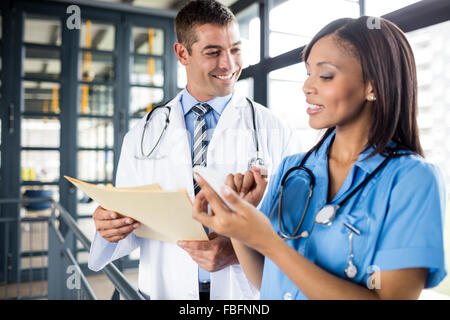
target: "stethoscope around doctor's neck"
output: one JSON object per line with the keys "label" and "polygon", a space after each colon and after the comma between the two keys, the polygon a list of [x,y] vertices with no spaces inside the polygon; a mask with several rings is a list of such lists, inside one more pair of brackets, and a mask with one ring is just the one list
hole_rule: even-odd
{"label": "stethoscope around doctor's neck", "polygon": [[[168,105],[165,102],[163,105],[157,106],[150,111],[147,116],[142,133],[140,146],[141,152],[140,156],[135,155],[136,160],[143,160],[160,159],[156,157],[152,157],[155,150],[161,142],[163,136],[167,129],[170,122],[170,114],[172,106]],[[144,151],[144,139],[146,130],[150,123],[152,115],[154,114],[156,110],[160,110],[164,108],[168,109],[167,110],[164,126],[156,142],[147,154]],[[255,110],[253,103],[249,98],[246,98],[251,110],[252,117],[253,135],[255,143],[256,153],[255,157],[249,160],[249,166],[264,166],[264,161],[260,154],[260,148],[256,123],[256,119]]]}

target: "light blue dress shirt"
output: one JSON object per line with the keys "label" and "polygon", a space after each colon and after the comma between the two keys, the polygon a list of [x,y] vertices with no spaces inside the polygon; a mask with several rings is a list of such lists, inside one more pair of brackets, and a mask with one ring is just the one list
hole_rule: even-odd
{"label": "light blue dress shirt", "polygon": [[[208,144],[211,139],[220,117],[223,111],[228,104],[232,97],[232,94],[226,96],[220,97],[216,97],[208,101],[203,102],[209,104],[213,109],[207,113],[204,117],[206,123],[207,129],[207,138]],[[192,107],[200,102],[192,96],[188,91],[186,87],[181,94],[180,101],[185,119],[186,127],[189,134],[189,138],[191,150],[191,153],[193,153],[194,125],[196,119],[196,115],[191,111]]]}
{"label": "light blue dress shirt", "polygon": [[[437,286],[446,275],[443,242],[443,230],[446,200],[445,184],[440,169],[417,155],[407,155],[393,159],[364,187],[360,190],[339,209],[335,220],[328,226],[314,223],[315,214],[327,203],[328,183],[328,158],[327,153],[333,133],[324,142],[317,152],[313,152],[304,165],[313,172],[316,182],[304,222],[298,234],[305,230],[310,233],[310,237],[284,241],[293,248],[319,267],[341,278],[366,286],[370,274],[375,271],[391,270],[416,267],[429,268],[426,288]],[[270,259],[265,258],[260,297],[262,299],[308,299],[296,286]],[[278,211],[280,183],[283,176],[291,167],[299,165],[305,153],[285,158],[270,182],[268,191],[261,205],[261,211],[270,217],[273,228],[279,233]],[[330,203],[337,204],[364,180],[385,158],[380,155],[365,159],[374,149],[370,149],[361,155],[348,174],[341,188]],[[286,206],[284,199],[282,214],[285,229],[291,234],[297,226],[305,205],[307,188],[299,189],[285,184],[283,197],[288,199]],[[349,259],[349,230],[343,225],[344,221],[360,230],[360,235],[353,235],[353,261],[358,269],[356,277],[350,280],[343,274]]]}
{"label": "light blue dress shirt", "polygon": [[[222,97],[216,97],[211,100],[204,102],[208,104],[213,108],[204,116],[207,128],[207,138],[208,144],[211,139],[220,117],[223,111],[228,104],[232,97],[232,94]],[[196,119],[196,115],[191,111],[192,107],[200,102],[192,96],[188,91],[186,87],[181,94],[180,101],[185,119],[186,128],[189,134],[189,138],[191,151],[191,157],[193,153],[194,126],[194,123]],[[199,281],[201,282],[210,280],[209,272],[199,267]]]}

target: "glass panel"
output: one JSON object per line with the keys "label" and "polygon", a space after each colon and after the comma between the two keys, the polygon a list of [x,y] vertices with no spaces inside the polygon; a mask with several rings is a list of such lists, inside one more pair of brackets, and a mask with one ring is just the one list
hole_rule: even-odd
{"label": "glass panel", "polygon": [[450,155],[450,145],[447,138],[450,127],[450,113],[447,108],[450,103],[450,94],[447,88],[450,86],[449,68],[450,56],[450,22],[446,22],[408,33],[407,36],[413,50],[416,61],[417,74],[418,80],[418,122],[421,142],[427,159],[439,165],[445,173],[446,181],[450,181],[450,167],[448,164],[448,159]]}
{"label": "glass panel", "polygon": [[185,88],[187,84],[187,76],[185,68],[178,60],[177,65],[177,87],[180,89]]}
{"label": "glass panel", "polygon": [[56,117],[46,118],[48,117],[38,118],[32,118],[28,117],[26,118],[22,118],[21,127],[21,145],[24,147],[60,147],[60,121]]}
{"label": "glass panel", "polygon": [[154,88],[136,87],[131,87],[130,98],[130,114],[134,116],[142,116],[150,110],[153,105],[162,102],[164,95],[163,89]]}
{"label": "glass panel", "polygon": [[236,84],[236,91],[241,93],[243,95],[251,99],[253,99],[253,93],[254,79],[252,78],[245,78],[247,79],[239,80]]}
{"label": "glass panel", "polygon": [[114,111],[113,87],[100,85],[94,85],[80,84],[80,96],[79,113],[82,115],[99,115],[112,116]]}
{"label": "glass panel", "polygon": [[303,149],[308,150],[318,139],[319,131],[310,128],[308,120],[310,120],[306,112],[306,99],[302,90],[303,84],[306,79],[306,71],[304,62],[273,71],[269,73],[269,108],[286,123],[292,127],[301,138]]}
{"label": "glass panel", "polygon": [[[448,138],[450,131],[450,93],[448,89],[450,85],[450,20],[442,23],[408,33],[407,37],[414,52],[418,81],[418,123],[420,140],[427,160],[437,164],[442,172],[446,183],[447,191],[450,187],[450,143]],[[448,275],[438,286],[430,290],[423,290],[421,298],[440,299],[450,297],[450,279]],[[447,218],[444,225],[444,245],[446,265],[450,265],[450,207],[447,200]]]}
{"label": "glass panel", "polygon": [[395,11],[409,5],[421,1],[419,0],[398,0],[394,1],[390,0],[365,0],[365,15],[374,16],[381,16],[388,13]]}
{"label": "glass panel", "polygon": [[56,49],[40,48],[25,46],[25,52],[24,71],[25,77],[36,77],[50,79],[58,79],[61,71],[60,55],[60,51]]}
{"label": "glass panel", "polygon": [[236,15],[238,21],[242,45],[243,68],[258,63],[260,60],[260,26],[259,11],[259,7],[258,3],[255,3],[249,7]]}
{"label": "glass panel", "polygon": [[31,15],[26,15],[25,21],[24,42],[31,43],[35,43],[60,46],[61,44],[61,24],[60,20],[51,17]]}
{"label": "glass panel", "polygon": [[99,50],[110,51],[114,50],[115,46],[115,29],[113,25],[101,24],[97,23],[93,23],[89,20],[83,22],[81,28],[80,43],[80,47],[85,48]]}
{"label": "glass panel", "polygon": [[94,81],[109,82],[114,80],[114,69],[113,58],[112,54],[99,53],[87,52],[81,52],[81,74],[80,76],[82,81]]}
{"label": "glass panel", "polygon": [[2,15],[1,14],[3,13],[0,12],[0,39],[2,39],[3,34],[2,30],[3,32],[2,25]]}
{"label": "glass panel", "polygon": [[87,181],[112,181],[113,167],[113,151],[78,151],[78,175],[79,179]]}
{"label": "glass panel", "polygon": [[335,19],[343,17],[359,17],[360,10],[358,1],[338,0],[327,0],[309,1],[307,4],[307,9],[305,9],[305,1],[289,0],[271,8],[269,19],[270,34],[269,39],[269,52],[270,56],[275,56],[280,54],[307,44],[315,34],[327,24]]}
{"label": "glass panel", "polygon": [[60,163],[60,156],[58,151],[22,151],[21,154],[22,176],[22,181],[31,181],[54,182],[58,181],[59,177]]}
{"label": "glass panel", "polygon": [[162,59],[150,57],[135,56],[133,63],[133,70],[130,76],[130,82],[134,84],[148,85],[157,86],[163,86],[164,82],[163,62]]}
{"label": "glass panel", "polygon": [[132,30],[133,43],[132,52],[143,54],[164,55],[164,33],[162,29],[149,28],[133,27]]}
{"label": "glass panel", "polygon": [[57,83],[45,82],[23,81],[24,93],[24,112],[29,112],[60,113],[59,98],[59,89],[60,85]]}
{"label": "glass panel", "polygon": [[112,119],[83,118],[78,119],[78,134],[77,138],[79,147],[88,148],[113,148],[113,141],[114,137],[113,132],[113,124]]}

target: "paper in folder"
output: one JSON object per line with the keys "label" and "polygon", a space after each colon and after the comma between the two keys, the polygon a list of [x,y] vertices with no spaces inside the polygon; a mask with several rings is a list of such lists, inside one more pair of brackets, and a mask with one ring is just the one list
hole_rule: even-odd
{"label": "paper in folder", "polygon": [[140,222],[141,226],[133,231],[137,236],[157,240],[175,243],[179,240],[209,240],[202,225],[192,218],[192,203],[185,189],[181,189],[177,191],[163,191],[157,183],[138,187],[120,188],[109,186],[99,186],[91,184],[66,176],[64,177],[72,183],[105,209],[117,212],[122,215],[130,217]]}

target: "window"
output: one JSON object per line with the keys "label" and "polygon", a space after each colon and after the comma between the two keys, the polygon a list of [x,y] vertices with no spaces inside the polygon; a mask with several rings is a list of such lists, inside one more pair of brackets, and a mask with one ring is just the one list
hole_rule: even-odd
{"label": "window", "polygon": [[381,16],[389,13],[395,11],[404,7],[420,1],[421,0],[398,0],[394,1],[390,0],[365,0],[365,15],[374,16]]}
{"label": "window", "polygon": [[[450,134],[450,95],[448,91],[450,84],[449,68],[450,60],[450,21],[442,23],[408,33],[407,37],[415,54],[418,82],[418,103],[419,107],[418,120],[420,140],[427,160],[438,165],[444,175],[448,191],[450,186],[450,167],[448,159],[450,158],[450,145],[447,138]],[[444,228],[444,243],[446,255],[446,266],[450,265],[450,230],[449,207],[447,204],[447,215]],[[433,293],[438,293],[450,296],[450,277],[447,276],[438,287],[434,288],[429,297],[433,298]]]}
{"label": "window", "polygon": [[328,23],[338,18],[345,17],[359,17],[360,11],[359,2],[350,0],[327,0],[307,1],[289,0],[287,1],[274,1],[274,6],[270,9],[269,20],[269,27],[270,31],[269,40],[269,55],[272,57],[302,46],[306,44],[311,40],[312,36]]}
{"label": "window", "polygon": [[236,15],[237,20],[239,25],[239,29],[242,43],[242,48],[243,68],[258,63],[260,60],[260,29],[259,8],[258,3],[254,3],[254,4],[250,6]]}
{"label": "window", "polygon": [[303,84],[306,78],[306,70],[303,62],[270,72],[268,77],[269,87],[269,101],[268,105],[271,110],[286,123],[295,130],[301,142],[302,148],[306,150],[313,146],[317,142],[320,132],[309,127],[308,116],[306,113],[306,99],[302,90]]}
{"label": "window", "polygon": [[165,83],[164,74],[164,62],[163,58],[164,52],[164,39],[165,37],[164,30],[151,27],[140,27],[134,26],[132,30],[131,59],[130,86],[130,108],[129,110],[130,120],[129,124],[130,128],[134,125],[136,119],[140,118],[149,111],[154,106],[163,101],[164,97],[164,92],[163,88]]}
{"label": "window", "polygon": [[[21,193],[26,194],[30,192],[45,192],[58,200],[58,184],[60,176],[60,113],[61,45],[61,20],[51,17],[26,13],[24,23],[24,31],[22,47],[23,51],[23,65],[22,84],[23,96],[21,116]],[[24,215],[32,215],[34,208],[25,206],[22,210]]]}

